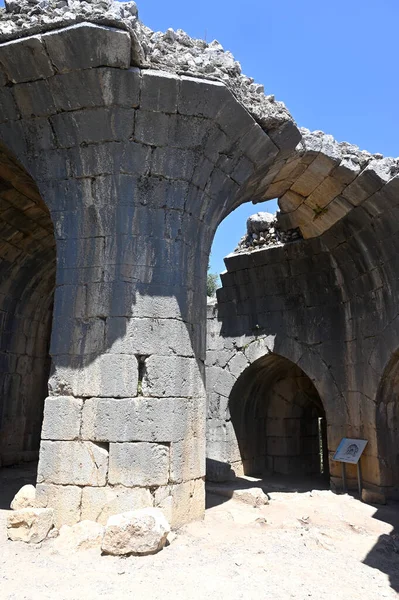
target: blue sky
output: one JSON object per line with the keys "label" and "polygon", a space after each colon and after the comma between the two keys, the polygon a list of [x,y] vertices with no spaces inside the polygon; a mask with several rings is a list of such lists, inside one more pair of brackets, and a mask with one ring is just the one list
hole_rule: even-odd
{"label": "blue sky", "polygon": [[[138,5],[141,20],[155,30],[161,30],[182,28],[192,36],[204,38],[208,41],[216,39],[240,61],[243,72],[265,86],[266,93],[271,93],[284,102],[299,125],[333,134],[336,139],[350,141],[367,150],[393,156],[399,155],[399,122],[397,115],[399,104],[399,84],[397,76],[399,0],[261,0],[203,0],[196,2],[185,0],[143,0]],[[246,217],[259,209],[248,203],[237,210],[222,223],[217,232],[211,256],[211,270],[218,273],[224,269],[222,258],[233,249],[245,231]],[[269,201],[263,208],[274,212],[276,205]]]}

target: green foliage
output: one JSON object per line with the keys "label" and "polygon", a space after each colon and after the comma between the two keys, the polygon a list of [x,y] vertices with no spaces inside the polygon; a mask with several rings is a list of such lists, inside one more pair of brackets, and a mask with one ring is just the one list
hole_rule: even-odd
{"label": "green foliage", "polygon": [[218,288],[218,275],[216,274],[208,273],[207,276],[207,297],[211,297],[215,296],[217,288]]}

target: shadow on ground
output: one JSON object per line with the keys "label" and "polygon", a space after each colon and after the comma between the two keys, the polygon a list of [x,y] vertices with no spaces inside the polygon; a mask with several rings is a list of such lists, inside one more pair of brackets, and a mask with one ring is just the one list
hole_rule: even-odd
{"label": "shadow on ground", "polygon": [[21,487],[27,484],[36,485],[37,463],[35,462],[33,463],[24,463],[20,465],[0,468],[0,509],[7,510],[10,508],[10,504],[14,497]]}
{"label": "shadow on ground", "polygon": [[378,507],[373,517],[374,518],[392,525],[393,529],[390,534],[384,534],[379,537],[378,541],[363,561],[366,565],[379,570],[388,576],[392,589],[399,593],[399,502],[391,502],[386,506]]}

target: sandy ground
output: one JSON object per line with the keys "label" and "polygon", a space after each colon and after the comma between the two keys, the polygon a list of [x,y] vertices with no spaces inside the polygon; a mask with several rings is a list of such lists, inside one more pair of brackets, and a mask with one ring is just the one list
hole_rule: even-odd
{"label": "sandy ground", "polygon": [[186,600],[207,598],[211,600],[262,599],[372,600],[398,598],[399,584],[399,505],[378,508],[364,504],[347,495],[339,496],[323,490],[297,492],[271,491],[269,505],[256,509],[243,503],[216,495],[209,495],[205,521],[193,523],[180,530],[171,545],[156,556],[120,558],[100,556],[99,551],[93,550],[62,556],[53,548],[54,540],[49,540],[37,546],[7,541],[5,528],[6,508],[13,495],[32,475],[26,467],[0,470],[0,600],[47,599],[67,600],[122,599],[177,599]]}

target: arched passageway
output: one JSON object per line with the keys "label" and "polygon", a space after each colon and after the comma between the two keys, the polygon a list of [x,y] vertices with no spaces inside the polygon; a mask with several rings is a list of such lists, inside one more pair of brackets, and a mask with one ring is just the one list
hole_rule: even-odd
{"label": "arched passageway", "polygon": [[49,351],[55,279],[55,242],[52,223],[49,212],[43,201],[33,180],[4,147],[0,146],[0,466],[37,459],[38,455],[44,402],[47,392],[47,384],[50,366]]}
{"label": "arched passageway", "polygon": [[297,366],[287,359],[275,354],[269,354],[255,361],[241,374],[231,392],[229,402],[230,413],[241,457],[244,475],[260,476],[277,474],[281,475],[311,477],[328,476],[328,455],[326,435],[326,416],[320,397],[314,385],[307,375]]}
{"label": "arched passageway", "polygon": [[377,394],[376,417],[376,425],[381,487],[385,488],[387,496],[399,499],[399,350],[393,356],[387,366],[383,375]]}

